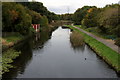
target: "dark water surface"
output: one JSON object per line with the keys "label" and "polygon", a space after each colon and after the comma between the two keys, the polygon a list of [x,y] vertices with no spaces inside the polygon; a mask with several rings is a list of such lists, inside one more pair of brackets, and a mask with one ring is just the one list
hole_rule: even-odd
{"label": "dark water surface", "polygon": [[55,30],[52,34],[46,33],[44,32],[39,35],[38,34],[39,38],[32,38],[19,45],[18,48],[22,53],[16,60],[13,64],[15,67],[15,68],[10,70],[10,72],[3,75],[3,77],[14,78],[116,78],[117,76],[116,72],[112,69],[104,62],[98,57],[96,55],[87,45],[81,46],[80,48],[74,49],[71,44],[70,41],[70,29],[62,29],[60,26],[59,28]]}

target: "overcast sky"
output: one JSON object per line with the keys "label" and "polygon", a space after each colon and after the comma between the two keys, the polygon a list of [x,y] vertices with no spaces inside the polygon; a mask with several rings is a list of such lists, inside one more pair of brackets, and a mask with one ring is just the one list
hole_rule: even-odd
{"label": "overcast sky", "polygon": [[52,12],[56,13],[57,14],[62,14],[70,12],[68,13],[74,13],[77,9],[82,7],[86,5],[91,6],[103,7],[107,4],[118,3],[120,0],[34,0],[37,1],[41,2],[45,5],[44,6],[48,7],[46,8]]}

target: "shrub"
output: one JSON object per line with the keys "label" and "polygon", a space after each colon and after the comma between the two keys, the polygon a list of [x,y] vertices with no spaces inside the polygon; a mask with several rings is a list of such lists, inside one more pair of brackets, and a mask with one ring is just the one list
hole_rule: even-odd
{"label": "shrub", "polygon": [[120,38],[119,38],[115,40],[115,44],[120,47]]}

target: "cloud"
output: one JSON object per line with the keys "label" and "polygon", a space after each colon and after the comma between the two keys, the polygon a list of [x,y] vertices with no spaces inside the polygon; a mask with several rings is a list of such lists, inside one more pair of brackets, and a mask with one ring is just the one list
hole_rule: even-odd
{"label": "cloud", "polygon": [[74,13],[75,12],[77,8],[69,6],[60,6],[56,7],[48,7],[48,11],[49,10],[57,14],[72,13]]}
{"label": "cloud", "polygon": [[108,4],[117,3],[120,1],[118,0],[35,0],[41,2],[42,2],[49,10],[58,14],[63,13],[67,13],[68,11],[68,6],[69,8],[70,12],[69,10],[70,13],[74,13],[76,9],[80,8],[86,5],[91,6],[103,7]]}

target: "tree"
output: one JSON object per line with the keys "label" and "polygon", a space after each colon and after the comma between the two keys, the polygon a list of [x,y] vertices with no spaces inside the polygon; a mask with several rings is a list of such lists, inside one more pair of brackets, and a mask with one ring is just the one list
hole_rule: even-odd
{"label": "tree", "polygon": [[26,35],[30,33],[30,32],[29,28],[30,30],[32,20],[31,17],[27,12],[28,10],[23,6],[19,4],[13,3],[15,2],[11,3],[5,2],[7,3],[3,3],[2,10],[3,10],[2,13],[3,14],[2,17],[3,26],[2,31],[9,32],[18,32],[24,35]]}
{"label": "tree", "polygon": [[27,2],[23,3],[19,2],[19,4],[21,4],[25,6],[29,9],[34,11],[42,15],[43,17],[45,15],[48,19],[49,23],[50,22],[53,20],[58,20],[58,16],[54,13],[47,10],[47,8],[42,4],[44,3],[38,2]]}
{"label": "tree", "polygon": [[[120,37],[119,33],[118,35],[119,31],[118,32],[119,28],[120,23],[119,25],[120,21],[119,22],[120,15],[119,17],[120,13],[118,11],[119,6],[120,7],[120,5],[114,5],[110,6],[108,8],[108,6],[104,8],[103,9],[101,13],[99,15],[99,20],[98,18],[100,26],[104,27],[106,29],[107,33],[108,34],[112,34],[117,36]],[[101,27],[100,28],[101,30]]]}
{"label": "tree", "polygon": [[73,19],[73,14],[61,14],[63,15],[59,15],[60,20],[68,20],[72,21]]}
{"label": "tree", "polygon": [[30,16],[31,14],[32,20],[32,24],[40,24],[41,22],[42,16],[38,13],[34,11],[30,10],[29,11]]}
{"label": "tree", "polygon": [[84,6],[84,7],[77,9],[73,16],[73,20],[75,24],[77,24],[81,25],[81,22],[86,15],[88,10],[92,7],[90,6]]}
{"label": "tree", "polygon": [[41,26],[46,27],[48,27],[48,20],[46,16],[43,16],[41,19]]}
{"label": "tree", "polygon": [[97,27],[98,25],[97,19],[97,15],[100,11],[101,10],[96,7],[93,7],[88,10],[86,15],[82,21],[82,25],[86,26],[87,28],[92,27]]}

